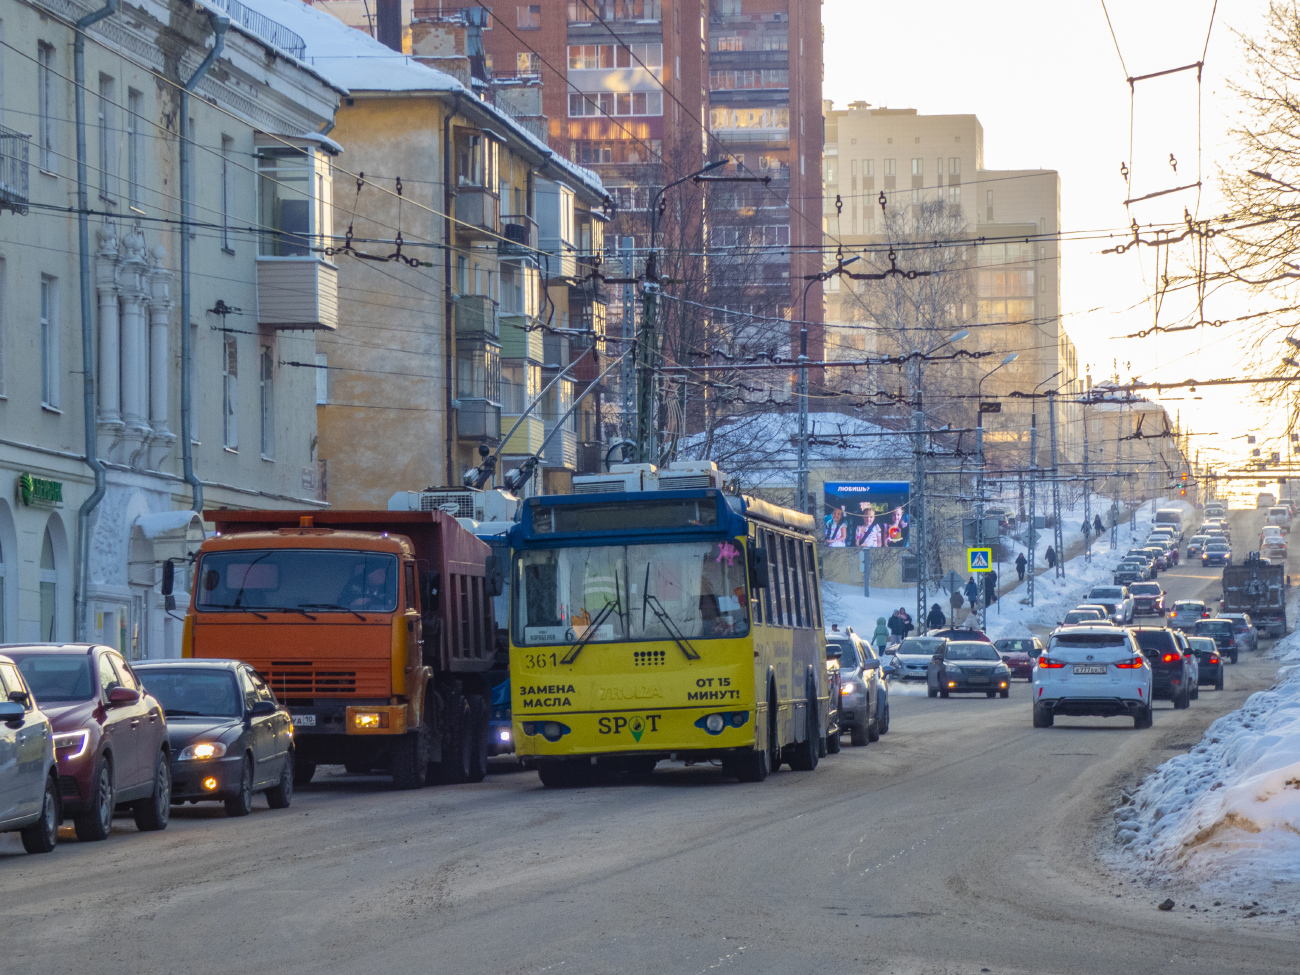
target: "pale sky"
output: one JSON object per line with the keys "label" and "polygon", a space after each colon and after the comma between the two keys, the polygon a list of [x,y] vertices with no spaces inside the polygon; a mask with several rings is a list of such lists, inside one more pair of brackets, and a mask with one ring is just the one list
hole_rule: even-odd
{"label": "pale sky", "polygon": [[[1130,89],[1099,0],[930,0],[922,5],[872,0],[825,0],[825,96],[841,108],[854,99],[892,108],[916,108],[921,114],[977,114],[983,126],[986,168],[1046,167],[1061,172],[1062,231],[1113,231],[1121,237],[1133,216],[1141,223],[1181,221],[1184,206],[1197,213],[1197,194],[1194,189],[1124,208],[1125,197],[1197,182],[1197,87],[1195,70],[1138,84],[1133,104],[1131,189],[1120,174],[1120,163],[1130,159]],[[1114,373],[1147,381],[1238,376],[1241,351],[1254,332],[1239,324],[1135,340],[1121,337],[1153,325],[1154,253],[1147,247],[1119,256],[1099,254],[1113,241],[1095,240],[1062,244],[1062,305],[1067,329],[1095,383]],[[1217,185],[1218,167],[1229,165],[1228,127],[1236,107],[1224,79],[1241,76],[1240,45],[1232,30],[1259,34],[1267,0],[1220,0],[1206,54],[1201,93],[1201,218],[1223,212]],[[1128,76],[1156,72],[1202,60],[1214,0],[1107,0],[1109,11]],[[1205,387],[1162,397],[1171,415],[1180,410],[1185,427],[1220,436],[1193,438],[1192,447],[1213,445],[1238,460],[1249,455],[1245,433],[1266,434],[1247,387]],[[1228,319],[1252,310],[1244,295],[1223,295],[1206,301],[1205,319]],[[1163,326],[1194,310],[1193,298],[1170,294],[1159,317]],[[1278,413],[1269,425],[1277,447],[1285,424]],[[1167,163],[1171,152],[1179,162],[1176,174]],[[1191,259],[1190,249],[1172,256]]]}

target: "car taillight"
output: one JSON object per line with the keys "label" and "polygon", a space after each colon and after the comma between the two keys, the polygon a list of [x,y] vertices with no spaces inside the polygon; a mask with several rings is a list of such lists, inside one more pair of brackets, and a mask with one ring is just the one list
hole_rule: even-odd
{"label": "car taillight", "polygon": [[1115,663],[1115,666],[1120,669],[1140,669],[1143,665],[1144,659],[1140,656]]}
{"label": "car taillight", "polygon": [[1167,663],[1173,663],[1178,662],[1182,659],[1181,654],[1173,653],[1165,653],[1162,658],[1162,662]]}
{"label": "car taillight", "polygon": [[1059,669],[1065,666],[1065,662],[1051,659],[1044,654],[1039,656],[1038,661],[1038,667],[1046,669]]}
{"label": "car taillight", "polygon": [[1212,654],[1209,659],[1209,664],[1219,664],[1220,660],[1219,656]]}

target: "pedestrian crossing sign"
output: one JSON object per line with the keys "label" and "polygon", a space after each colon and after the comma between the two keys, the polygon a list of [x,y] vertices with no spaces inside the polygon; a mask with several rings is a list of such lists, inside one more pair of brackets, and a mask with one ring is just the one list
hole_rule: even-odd
{"label": "pedestrian crossing sign", "polygon": [[992,567],[992,548],[967,548],[968,573],[990,572]]}

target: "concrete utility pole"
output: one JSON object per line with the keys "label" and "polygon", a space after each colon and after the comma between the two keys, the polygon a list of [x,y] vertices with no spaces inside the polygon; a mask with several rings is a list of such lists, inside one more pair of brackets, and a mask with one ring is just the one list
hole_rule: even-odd
{"label": "concrete utility pole", "polygon": [[[634,274],[634,237],[621,237],[619,246],[623,276],[629,283],[622,284],[622,319],[623,353],[634,346],[636,333],[634,289],[630,281]],[[636,434],[636,386],[635,353],[623,356],[620,376],[622,399],[621,435],[625,440],[634,441]]]}
{"label": "concrete utility pole", "polygon": [[1031,405],[1031,425],[1029,447],[1029,460],[1028,511],[1029,525],[1027,533],[1028,544],[1027,563],[1027,593],[1030,607],[1035,606],[1035,573],[1037,533],[1036,524],[1036,493],[1037,471],[1036,455],[1037,439],[1036,405]]}
{"label": "concrete utility pole", "polygon": [[1085,563],[1090,563],[1092,558],[1091,547],[1092,518],[1089,473],[1089,441],[1086,414],[1086,409],[1081,408],[1083,419],[1083,479],[1084,520],[1083,524],[1085,543]]}
{"label": "concrete utility pole", "polygon": [[1051,459],[1053,510],[1054,528],[1054,545],[1056,553],[1055,574],[1057,578],[1064,578],[1065,574],[1064,570],[1065,554],[1061,513],[1058,467],[1058,446],[1057,439],[1055,390],[1048,393],[1050,447]]}
{"label": "concrete utility pole", "polygon": [[913,413],[915,480],[916,486],[912,496],[910,537],[916,556],[916,597],[917,615],[915,620],[918,633],[925,632],[925,623],[927,588],[927,566],[925,502],[925,466],[924,419],[922,393],[919,387],[914,394]]}

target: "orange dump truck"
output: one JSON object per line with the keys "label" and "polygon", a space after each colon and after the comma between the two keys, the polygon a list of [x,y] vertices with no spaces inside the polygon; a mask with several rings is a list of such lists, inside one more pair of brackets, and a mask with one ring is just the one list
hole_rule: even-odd
{"label": "orange dump truck", "polygon": [[240,659],[255,667],[293,714],[296,782],[309,782],[318,764],[343,764],[353,773],[388,770],[398,788],[416,788],[429,781],[478,781],[486,774],[490,707],[489,671],[495,659],[493,601],[502,584],[502,569],[488,547],[442,511],[242,511],[222,509],[204,513],[218,531],[202,543],[196,558],[191,600],[185,623],[184,656]]}

